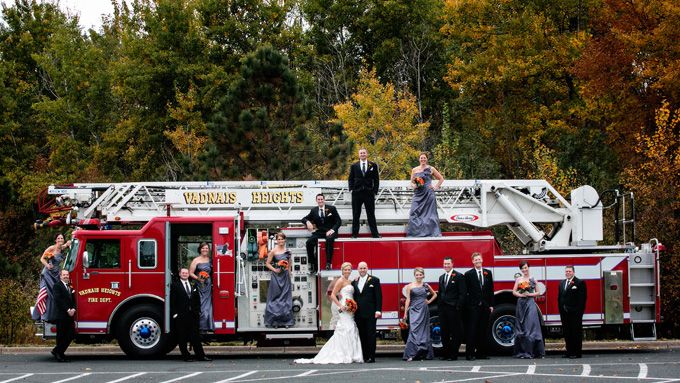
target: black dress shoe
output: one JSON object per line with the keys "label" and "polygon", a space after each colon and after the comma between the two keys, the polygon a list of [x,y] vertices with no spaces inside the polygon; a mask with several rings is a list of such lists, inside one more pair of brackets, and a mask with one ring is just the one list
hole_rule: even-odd
{"label": "black dress shoe", "polygon": [[327,270],[331,270],[331,263],[326,263],[325,269]]}
{"label": "black dress shoe", "polygon": [[375,363],[375,360],[372,358],[368,359],[364,362],[367,363]]}
{"label": "black dress shoe", "polygon": [[563,358],[571,358],[569,357],[571,356],[566,354],[561,357]]}
{"label": "black dress shoe", "polygon": [[473,361],[477,359],[473,356],[466,356],[466,360],[471,361]]}
{"label": "black dress shoe", "polygon": [[567,358],[571,359],[575,359],[578,358],[578,357],[574,355],[571,355]]}
{"label": "black dress shoe", "polygon": [[475,358],[479,360],[487,360],[490,358],[487,356],[476,356]]}
{"label": "black dress shoe", "polygon": [[373,238],[382,238],[381,235],[372,235]]}
{"label": "black dress shoe", "polygon": [[195,360],[200,361],[211,362],[212,360],[212,359],[206,356],[203,356],[198,358]]}
{"label": "black dress shoe", "polygon": [[186,362],[194,362],[194,359],[191,357],[185,357],[182,359]]}
{"label": "black dress shoe", "polygon": [[356,235],[352,235],[351,237],[352,239],[356,239],[359,237]]}

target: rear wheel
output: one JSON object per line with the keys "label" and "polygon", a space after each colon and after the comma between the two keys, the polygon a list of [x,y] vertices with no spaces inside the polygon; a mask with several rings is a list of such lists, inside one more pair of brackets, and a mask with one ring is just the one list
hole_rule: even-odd
{"label": "rear wheel", "polygon": [[162,326],[162,315],[159,308],[152,305],[140,305],[132,308],[121,316],[117,331],[117,339],[122,350],[129,356],[135,358],[139,358],[165,355],[170,349],[172,341],[170,334],[163,333]]}
{"label": "rear wheel", "polygon": [[487,341],[489,344],[489,349],[501,354],[511,354],[513,349],[516,332],[515,329],[516,325],[515,310],[515,304],[502,304],[494,308],[494,309],[490,317],[490,328],[489,328]]}

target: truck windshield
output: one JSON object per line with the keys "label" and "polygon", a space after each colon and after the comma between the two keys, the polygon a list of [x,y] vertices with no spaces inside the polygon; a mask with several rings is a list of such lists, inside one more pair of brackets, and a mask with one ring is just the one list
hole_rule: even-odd
{"label": "truck windshield", "polygon": [[69,271],[69,272],[74,270],[76,256],[78,253],[80,243],[78,239],[73,239],[72,242],[70,249],[64,261],[63,268]]}

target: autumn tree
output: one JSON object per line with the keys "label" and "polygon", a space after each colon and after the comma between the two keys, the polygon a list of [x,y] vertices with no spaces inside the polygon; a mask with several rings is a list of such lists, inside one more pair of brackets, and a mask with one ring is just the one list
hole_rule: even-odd
{"label": "autumn tree", "polygon": [[337,122],[342,125],[345,133],[350,140],[360,146],[366,147],[371,154],[371,158],[378,163],[381,170],[381,177],[387,179],[402,179],[410,173],[410,169],[421,148],[429,123],[425,122],[417,122],[418,116],[418,110],[415,97],[407,91],[398,91],[391,83],[381,84],[374,70],[363,70],[360,75],[360,82],[357,90],[346,103],[335,105],[334,109],[337,115]]}

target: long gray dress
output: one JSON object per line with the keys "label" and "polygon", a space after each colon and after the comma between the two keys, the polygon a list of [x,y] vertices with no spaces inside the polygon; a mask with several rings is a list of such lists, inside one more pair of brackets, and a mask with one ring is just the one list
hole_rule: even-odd
{"label": "long gray dress", "polygon": [[412,204],[409,215],[409,221],[407,229],[407,236],[412,237],[437,237],[441,236],[435,196],[435,192],[430,187],[432,180],[432,174],[431,167],[427,167],[421,172],[416,172],[416,177],[421,177],[426,182],[422,188],[416,188],[413,195]]}
{"label": "long gray dress", "polygon": [[195,274],[197,275],[202,271],[207,272],[210,277],[204,281],[196,283],[197,288],[199,292],[200,302],[200,308],[199,327],[200,331],[214,331],[214,325],[212,305],[212,265],[208,262],[203,263],[199,263],[196,265]]}
{"label": "long gray dress", "polygon": [[410,303],[408,315],[409,321],[409,333],[403,356],[403,360],[414,359],[433,359],[434,355],[430,335],[430,319],[429,310],[426,302],[429,290],[425,284],[424,286],[411,288],[410,293]]}
{"label": "long gray dress", "polygon": [[[265,327],[294,326],[294,321],[292,307],[292,289],[290,277],[288,270],[284,268],[280,273],[276,273],[272,272],[267,294],[267,303],[264,316]],[[288,250],[280,254],[274,254],[272,262],[274,267],[279,267],[275,265],[280,261],[283,260],[290,262],[291,254]]]}
{"label": "long gray dress", "polygon": [[[539,358],[545,356],[544,342],[542,334],[539,315],[537,306],[533,297],[522,297],[518,299],[516,307],[516,321],[515,325],[516,335],[514,342],[514,356],[518,358]],[[532,277],[530,280],[531,292],[536,290],[536,282]]]}
{"label": "long gray dress", "polygon": [[60,273],[61,269],[60,265],[64,258],[63,254],[60,252],[54,254],[54,256],[46,261],[54,267],[50,270],[45,266],[41,272],[40,276],[38,297],[40,295],[40,291],[44,288],[47,290],[46,311],[41,315],[38,309],[38,305],[35,306],[32,315],[32,320],[40,320],[48,322],[54,322],[57,318],[56,307],[53,303],[53,287],[56,282],[60,281]]}

